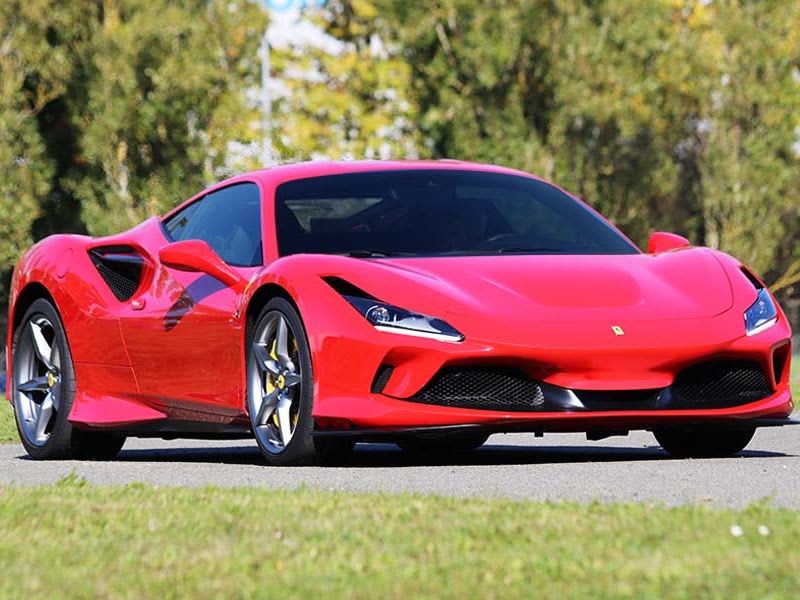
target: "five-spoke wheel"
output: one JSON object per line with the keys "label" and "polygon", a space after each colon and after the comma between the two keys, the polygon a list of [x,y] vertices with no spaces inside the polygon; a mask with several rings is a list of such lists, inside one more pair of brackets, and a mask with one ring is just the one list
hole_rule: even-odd
{"label": "five-spoke wheel", "polygon": [[55,342],[56,334],[53,324],[44,315],[35,315],[25,323],[25,331],[21,332],[18,350],[18,362],[15,372],[18,396],[18,421],[27,441],[33,445],[40,447],[47,443],[52,431],[52,423],[59,410],[59,403],[61,396],[61,359],[58,346]]}
{"label": "five-spoke wheel", "polygon": [[300,416],[302,385],[302,363],[300,359],[297,338],[284,314],[277,310],[272,310],[260,323],[253,340],[251,349],[254,366],[251,370],[251,387],[250,410],[255,416],[253,423],[254,429],[259,440],[271,453],[279,453],[286,449],[294,436]]}
{"label": "five-spoke wheel", "polygon": [[247,394],[247,406],[256,440],[268,462],[275,465],[307,464],[316,460],[329,461],[345,457],[353,448],[354,443],[346,439],[341,440],[313,439],[313,374],[309,346],[301,319],[295,308],[284,298],[274,298],[265,306],[252,326],[248,337]]}
{"label": "five-spoke wheel", "polygon": [[247,374],[247,406],[256,440],[264,455],[271,464],[296,464],[312,461],[314,454],[311,413],[312,395],[312,381],[310,353],[300,318],[291,304],[282,298],[275,298],[265,306],[252,328],[249,336]]}
{"label": "five-spoke wheel", "polygon": [[78,458],[83,459],[107,459],[116,457],[126,438],[101,432],[75,430],[68,419],[75,391],[75,382],[72,362],[65,332],[56,308],[48,300],[40,299],[32,303],[15,329],[12,347],[13,377],[12,386],[12,398],[20,440],[28,453],[38,459]]}

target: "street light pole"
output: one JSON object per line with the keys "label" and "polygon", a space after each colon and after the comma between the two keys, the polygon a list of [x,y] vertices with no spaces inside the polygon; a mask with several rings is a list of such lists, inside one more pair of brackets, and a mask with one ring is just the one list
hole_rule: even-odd
{"label": "street light pole", "polygon": [[[270,92],[271,70],[271,50],[269,40],[269,25],[262,36],[259,54],[261,61],[261,87],[262,121],[263,134],[261,159],[263,169],[273,166],[275,159],[273,152],[272,100]],[[260,0],[268,11],[284,11],[289,10],[296,6],[301,12],[310,4],[319,8],[325,6],[327,0]]]}
{"label": "street light pole", "polygon": [[263,122],[262,159],[262,168],[270,168],[273,164],[272,141],[272,104],[269,87],[271,76],[271,65],[270,46],[268,37],[269,29],[267,28],[264,32],[259,53],[261,59],[262,81],[262,116]]}

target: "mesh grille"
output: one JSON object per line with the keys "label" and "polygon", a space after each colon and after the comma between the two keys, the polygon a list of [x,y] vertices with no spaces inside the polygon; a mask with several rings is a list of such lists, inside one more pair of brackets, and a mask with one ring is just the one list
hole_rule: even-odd
{"label": "mesh grille", "polygon": [[388,382],[394,370],[394,367],[387,365],[381,365],[377,372],[371,388],[372,393],[382,393]]}
{"label": "mesh grille", "polygon": [[122,302],[129,300],[137,290],[139,282],[122,273],[121,274],[100,261],[96,266],[101,276],[109,287],[116,298]]}
{"label": "mesh grille", "polygon": [[544,395],[538,383],[519,372],[508,369],[478,367],[468,368],[450,368],[443,369],[414,397],[408,400],[422,403],[453,407],[509,411],[534,411],[544,403]]}
{"label": "mesh grille", "polygon": [[737,405],[755,401],[768,397],[772,392],[770,385],[764,372],[757,364],[750,362],[728,362],[720,361],[697,365],[689,368],[679,374],[671,389],[675,397],[698,407],[713,404]]}
{"label": "mesh grille", "polygon": [[122,302],[130,300],[139,287],[144,260],[133,248],[126,246],[109,246],[111,247],[96,248],[89,251],[90,258],[101,276],[117,299]]}

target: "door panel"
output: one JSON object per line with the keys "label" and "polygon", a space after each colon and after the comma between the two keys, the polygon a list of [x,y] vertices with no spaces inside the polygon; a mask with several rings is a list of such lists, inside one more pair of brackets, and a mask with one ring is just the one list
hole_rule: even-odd
{"label": "door panel", "polygon": [[129,307],[121,319],[123,332],[140,393],[151,400],[168,407],[217,412],[221,409],[235,409],[241,406],[242,390],[242,333],[237,314],[239,295],[208,275],[171,271],[162,267],[151,288],[136,299],[145,304],[140,310]]}
{"label": "door panel", "polygon": [[[243,409],[243,323],[239,315],[240,295],[210,275],[178,271],[160,264],[157,257],[159,248],[148,249],[155,271],[148,287],[133,298],[121,314],[122,332],[140,393],[146,401],[160,405],[174,419],[203,419],[202,415],[240,415]],[[261,268],[262,258],[259,191],[255,184],[240,184],[216,191],[198,200],[173,216],[165,224],[166,242],[201,238],[242,277],[249,279]]]}

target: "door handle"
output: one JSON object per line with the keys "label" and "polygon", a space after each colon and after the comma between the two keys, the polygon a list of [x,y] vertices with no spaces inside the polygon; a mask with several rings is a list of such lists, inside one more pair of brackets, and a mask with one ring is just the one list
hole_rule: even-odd
{"label": "door handle", "polygon": [[146,300],[144,299],[137,299],[133,301],[132,300],[131,306],[132,310],[138,311],[143,310],[146,306]]}

